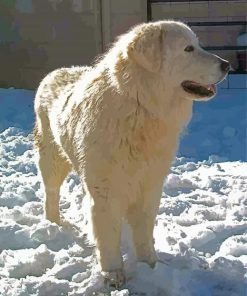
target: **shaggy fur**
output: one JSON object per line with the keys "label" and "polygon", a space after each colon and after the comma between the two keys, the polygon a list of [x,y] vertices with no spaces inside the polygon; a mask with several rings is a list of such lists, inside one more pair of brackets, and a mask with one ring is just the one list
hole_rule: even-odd
{"label": "shaggy fur", "polygon": [[[163,181],[168,172],[177,147],[179,134],[191,118],[193,99],[205,100],[210,98],[199,97],[185,91],[180,85],[185,79],[207,84],[219,82],[225,75],[220,68],[221,59],[202,50],[194,33],[184,24],[172,21],[162,21],[137,26],[119,38],[110,50],[92,67],[76,67],[59,69],[49,74],[40,84],[35,100],[36,123],[35,134],[35,142],[39,152],[39,166],[45,188],[45,217],[53,222],[60,223],[59,206],[59,193],[60,187],[68,173],[73,169],[78,173],[87,192],[93,200],[92,213],[93,228],[98,252],[98,260],[106,280],[118,286],[124,281],[120,248],[120,240],[122,219],[126,218],[131,226],[138,260],[144,261],[153,266],[157,260],[153,240],[153,230],[162,190]],[[187,52],[183,49],[192,44],[196,49],[192,52]]]}

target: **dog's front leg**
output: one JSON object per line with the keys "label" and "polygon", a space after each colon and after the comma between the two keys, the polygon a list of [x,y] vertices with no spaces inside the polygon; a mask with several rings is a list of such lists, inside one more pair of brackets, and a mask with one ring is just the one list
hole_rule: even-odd
{"label": "dog's front leg", "polygon": [[133,238],[136,250],[137,261],[142,262],[146,262],[153,268],[158,259],[154,247],[153,231],[155,223],[156,217],[158,211],[162,190],[163,178],[160,182],[156,182],[155,185],[149,186],[148,180],[143,187],[142,195],[138,199],[136,204],[128,209],[127,216],[128,221],[132,229],[133,234]]}
{"label": "dog's front leg", "polygon": [[102,272],[106,282],[109,286],[120,287],[124,283],[125,279],[123,271],[123,266],[121,253],[120,248],[121,233],[122,219],[122,212],[123,210],[119,201],[117,197],[113,198],[110,196],[105,196],[100,194],[94,193],[93,199],[95,204],[92,207],[92,216],[93,228],[94,234],[96,241],[98,260],[101,266]]}

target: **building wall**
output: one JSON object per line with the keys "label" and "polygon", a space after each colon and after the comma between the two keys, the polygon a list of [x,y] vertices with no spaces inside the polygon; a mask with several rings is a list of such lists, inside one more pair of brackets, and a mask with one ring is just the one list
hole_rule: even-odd
{"label": "building wall", "polygon": [[33,89],[37,88],[39,82],[48,72],[59,67],[64,67],[74,65],[87,65],[91,63],[97,55],[106,49],[115,36],[123,32],[132,25],[142,21],[146,21],[146,0],[128,0],[124,1],[120,0],[0,0],[0,87],[8,87],[13,86],[19,88],[28,88]]}
{"label": "building wall", "polygon": [[102,10],[103,14],[102,18],[103,34],[103,48],[106,49],[112,41],[114,41],[115,37],[125,32],[130,28],[135,25],[139,23],[147,21],[147,0],[104,0],[102,2]]}
{"label": "building wall", "polygon": [[58,67],[75,65],[80,64],[82,65],[90,63],[101,48],[100,29],[100,22],[99,1],[81,0],[64,0],[60,1],[52,0],[2,0],[0,4],[0,84],[1,87],[13,86],[23,88],[36,88],[40,80],[50,71]]}
{"label": "building wall", "polygon": [[[53,69],[74,65],[89,65],[97,55],[105,51],[116,36],[123,33],[134,25],[147,20],[147,0],[0,0],[0,87],[11,87],[35,89],[43,77]],[[246,1],[218,1],[214,3],[205,2],[177,3],[171,1],[165,4],[152,5],[152,15],[154,20],[170,18],[186,21],[213,21],[246,20]],[[235,45],[237,36],[243,28],[239,26],[235,27],[197,27],[193,28],[198,34],[203,45]],[[222,57],[229,58],[236,66],[236,52],[218,52]]]}

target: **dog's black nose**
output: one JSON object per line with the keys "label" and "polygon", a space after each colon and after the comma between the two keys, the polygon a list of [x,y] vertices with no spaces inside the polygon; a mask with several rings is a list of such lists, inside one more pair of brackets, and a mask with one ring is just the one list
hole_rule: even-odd
{"label": "dog's black nose", "polygon": [[220,66],[222,71],[224,72],[228,72],[230,69],[230,63],[227,61],[222,61]]}

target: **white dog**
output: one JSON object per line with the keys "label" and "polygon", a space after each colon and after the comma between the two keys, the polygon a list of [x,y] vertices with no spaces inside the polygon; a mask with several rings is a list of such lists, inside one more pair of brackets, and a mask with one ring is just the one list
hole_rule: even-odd
{"label": "white dog", "polygon": [[45,218],[60,224],[59,205],[59,189],[65,178],[72,169],[78,173],[87,192],[93,200],[92,213],[93,228],[98,252],[98,260],[106,280],[116,286],[120,286],[124,279],[120,244],[121,224],[125,217],[132,228],[137,258],[153,266],[157,260],[153,240],[153,230],[162,190],[163,181],[168,172],[177,147],[180,132],[191,118],[193,100],[207,100],[213,97],[217,91],[215,85],[223,79],[229,70],[229,63],[215,55],[208,53],[201,48],[195,35],[189,27],[182,23],[173,21],[161,21],[138,25],[120,37],[110,50],[92,67],[83,67],[61,68],[49,74],[40,84],[35,100],[36,123],[35,134],[35,142],[39,152],[39,165],[45,188]]}

